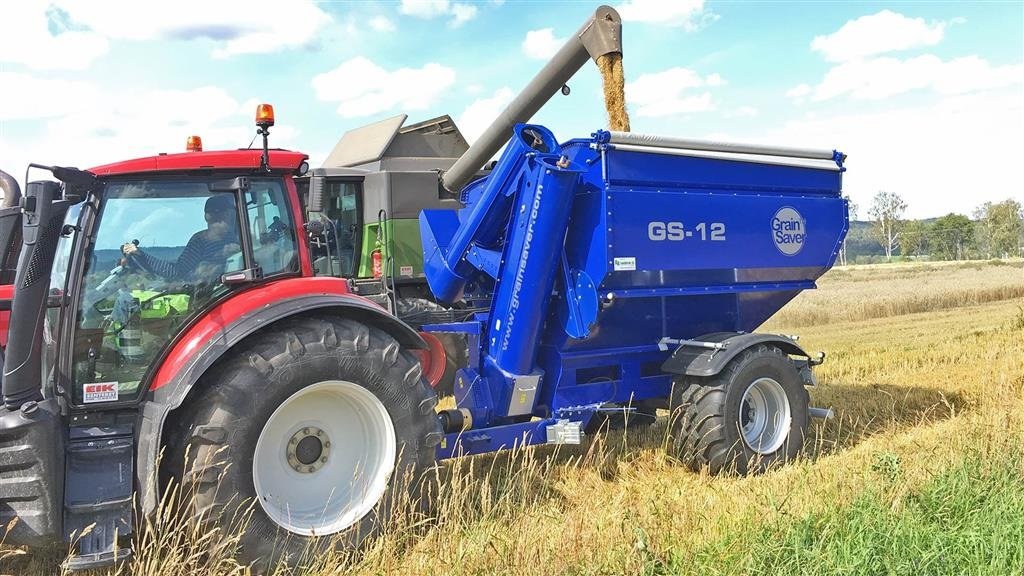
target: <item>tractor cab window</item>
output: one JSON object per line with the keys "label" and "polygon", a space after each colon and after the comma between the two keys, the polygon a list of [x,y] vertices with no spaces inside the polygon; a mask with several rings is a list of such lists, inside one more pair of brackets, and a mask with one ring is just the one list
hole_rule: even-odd
{"label": "tractor cab window", "polygon": [[[220,281],[223,273],[245,269],[239,213],[234,192],[211,191],[206,180],[165,180],[110,182],[103,193],[97,226],[92,237],[92,251],[81,290],[73,355],[74,400],[85,403],[122,399],[138,391],[140,382],[164,345],[173,338],[187,318],[229,289]],[[254,210],[272,217],[264,203]],[[273,196],[272,192],[256,195],[265,200]]]}
{"label": "tractor cab window", "polygon": [[359,254],[361,225],[360,199],[362,188],[361,182],[338,180],[329,180],[324,189],[324,205],[325,231],[323,237],[312,245],[314,265],[318,275],[331,275],[345,277],[355,277],[359,263]]}
{"label": "tractor cab window", "polygon": [[298,271],[297,249],[297,241],[281,180],[254,180],[245,194],[247,217],[253,248],[254,261],[261,269],[264,277],[282,273]]}

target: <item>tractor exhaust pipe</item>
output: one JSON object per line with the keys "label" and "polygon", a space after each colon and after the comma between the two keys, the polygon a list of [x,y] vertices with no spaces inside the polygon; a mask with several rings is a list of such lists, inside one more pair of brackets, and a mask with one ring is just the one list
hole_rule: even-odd
{"label": "tractor exhaust pipe", "polygon": [[21,244],[21,210],[20,206],[21,190],[17,180],[0,169],[0,189],[4,195],[0,204],[0,284],[8,285],[13,283]]}
{"label": "tractor exhaust pipe", "polygon": [[518,123],[527,122],[554,94],[560,90],[585,63],[590,58],[596,60],[607,54],[622,54],[621,18],[614,8],[602,5],[567,42],[496,119],[483,134],[455,163],[444,175],[442,181],[445,188],[454,193],[459,192],[512,136],[513,127]]}
{"label": "tractor exhaust pipe", "polygon": [[21,196],[21,189],[16,179],[4,171],[0,170],[0,189],[3,193],[3,198],[0,204],[0,208],[18,207]]}

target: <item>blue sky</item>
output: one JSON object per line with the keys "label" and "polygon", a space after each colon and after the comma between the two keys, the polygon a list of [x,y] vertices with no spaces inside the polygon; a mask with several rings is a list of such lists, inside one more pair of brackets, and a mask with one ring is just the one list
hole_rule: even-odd
{"label": "blue sky", "polygon": [[[583,2],[279,2],[239,1],[115,2],[44,0],[0,3],[0,167],[20,175],[28,161],[84,166],[182,149],[188,134],[201,134],[207,149],[244,147],[253,136],[252,117],[257,101],[273,102],[278,115],[272,143],[308,152],[315,163],[323,159],[345,130],[403,112],[415,121],[450,113],[470,139],[478,134],[597,5]],[[937,216],[952,211],[969,214],[982,202],[1024,197],[1019,171],[1024,151],[1024,3],[669,2],[636,0],[611,4],[623,13],[627,99],[634,131],[692,137],[836,148],[849,154],[845,187],[865,218],[872,195],[882,188],[906,197],[911,217]],[[589,64],[574,78],[570,97],[557,96],[535,118],[566,140],[606,126],[598,73]]]}

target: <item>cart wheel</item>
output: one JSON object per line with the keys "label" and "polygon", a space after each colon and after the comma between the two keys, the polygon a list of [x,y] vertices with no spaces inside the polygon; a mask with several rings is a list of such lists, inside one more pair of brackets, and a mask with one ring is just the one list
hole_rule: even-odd
{"label": "cart wheel", "polygon": [[740,474],[758,473],[794,458],[802,449],[809,421],[808,394],[791,359],[776,346],[760,345],[744,351],[730,362],[718,375],[708,378],[685,377],[676,383],[672,399],[670,448],[677,458],[695,470],[707,467],[711,473],[734,472]]}

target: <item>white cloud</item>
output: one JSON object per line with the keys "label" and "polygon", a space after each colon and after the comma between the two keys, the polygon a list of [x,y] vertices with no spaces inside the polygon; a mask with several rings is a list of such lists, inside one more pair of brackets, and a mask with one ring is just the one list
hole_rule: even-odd
{"label": "white cloud", "polygon": [[143,0],[128,2],[85,2],[81,0],[29,0],[4,3],[4,34],[0,35],[0,62],[16,63],[32,69],[86,69],[96,58],[108,52],[110,41],[185,40],[205,39],[214,42],[213,57],[226,57],[239,54],[260,54],[309,45],[316,40],[321,29],[332,19],[310,0],[303,0],[286,4],[263,0],[256,1],[240,0],[182,0],[172,3]]}
{"label": "white cloud", "polygon": [[786,96],[795,100],[799,103],[802,103],[811,93],[813,89],[808,83],[801,83],[786,92]]}
{"label": "white cloud", "polygon": [[824,101],[842,97],[858,100],[880,100],[915,91],[927,91],[941,95],[951,95],[990,90],[1021,84],[1024,80],[1024,64],[995,65],[975,55],[944,60],[933,54],[904,58],[880,54],[938,44],[942,39],[948,22],[927,22],[921,18],[910,18],[888,10],[849,21],[833,34],[815,37],[811,49],[821,52],[826,59],[836,62],[817,85],[799,84],[785,94],[800,104],[807,100]]}
{"label": "white cloud", "polygon": [[451,22],[452,27],[457,27],[475,17],[477,13],[477,7],[469,4],[453,3],[451,6],[451,12],[454,18]]}
{"label": "white cloud", "polygon": [[[31,135],[19,137],[16,142],[0,133],[0,155],[5,170],[20,173],[28,162],[86,167],[165,152],[184,152],[186,137],[194,134],[202,137],[205,149],[236,149],[247,145],[255,133],[253,117],[255,98],[240,106],[239,101],[220,87],[206,86],[192,89],[123,91],[84,83],[75,83],[76,97],[65,99],[75,105],[51,105],[45,101],[40,104],[49,108],[48,118],[35,124]],[[277,109],[278,122],[271,132],[271,144],[276,147],[295,146],[298,131],[287,123],[287,110]],[[21,78],[22,82],[41,87],[56,81]],[[7,108],[11,96],[5,91],[0,94],[0,107]]]}
{"label": "white cloud", "polygon": [[377,16],[370,19],[368,23],[373,30],[380,32],[391,32],[395,30],[395,25],[391,20],[383,16]]}
{"label": "white cloud", "polygon": [[555,38],[552,28],[541,29],[528,31],[522,43],[522,50],[524,54],[530,58],[545,60],[549,59],[564,45],[567,40],[566,38]]}
{"label": "white cloud", "polygon": [[[0,35],[0,62],[19,64],[32,69],[55,69],[78,70],[87,68],[94,60],[108,51],[109,43],[106,37],[95,32],[70,29],[67,14],[42,2],[24,1],[4,2],[3,9],[3,31]],[[51,20],[54,24],[54,31],[50,30]]]}
{"label": "white cloud", "polygon": [[0,122],[7,120],[25,120],[57,117],[86,109],[98,101],[96,88],[85,82],[54,79],[41,79],[28,74],[4,72],[0,72],[0,97]]}
{"label": "white cloud", "polygon": [[759,111],[757,108],[750,106],[740,106],[723,114],[727,118],[751,118],[759,115]]}
{"label": "white cloud", "polygon": [[410,16],[426,19],[431,19],[439,17],[450,16],[449,26],[457,27],[476,16],[478,10],[475,5],[444,0],[402,0],[399,9],[400,13]]}
{"label": "white cloud", "polygon": [[357,57],[346,61],[333,70],[315,76],[312,81],[317,98],[323,101],[340,102],[337,111],[344,118],[367,116],[394,109],[409,111],[426,109],[439,99],[455,82],[455,70],[436,63],[429,63],[420,68],[401,68],[391,71],[386,70],[364,57]]}
{"label": "white cloud", "polygon": [[861,206],[867,206],[875,192],[883,189],[900,193],[908,202],[908,216],[915,218],[932,217],[952,212],[968,213],[973,207],[986,201],[998,201],[1021,193],[1016,174],[1024,150],[1024,140],[1019,136],[1024,121],[1024,89],[1017,88],[943,97],[929,104],[839,114],[825,114],[787,122],[774,131],[757,133],[757,139],[771,144],[838,148],[849,155],[844,176],[844,191],[851,194]]}
{"label": "white cloud", "polygon": [[402,0],[399,9],[400,13],[416,17],[429,19],[448,14],[450,9],[450,2],[447,0]]}
{"label": "white cloud", "polygon": [[704,0],[630,0],[616,7],[624,22],[632,21],[665,26],[680,27],[689,32],[697,31],[718,19],[718,15],[706,9]]}
{"label": "white cloud", "polygon": [[812,99],[818,101],[826,100],[842,96],[865,100],[879,100],[916,90],[932,90],[940,94],[958,94],[1003,87],[1024,82],[1024,64],[994,66],[987,61],[976,56],[970,56],[944,61],[936,56],[928,54],[904,60],[890,57],[845,62],[835,66],[827,72],[822,82],[814,88]]}
{"label": "white cloud", "polygon": [[676,67],[658,73],[644,74],[626,85],[625,90],[627,102],[638,117],[661,117],[713,110],[716,106],[710,92],[705,90],[698,94],[689,94],[690,90],[698,88],[715,87],[725,83],[719,74],[713,74],[703,77],[694,71],[686,68]]}
{"label": "white cloud", "polygon": [[875,14],[861,17],[847,22],[837,31],[831,34],[815,37],[811,45],[812,49],[822,53],[828,61],[841,62],[889,52],[936,45],[942,40],[947,23],[943,22],[928,23],[922,18],[911,18],[889,10],[883,10]]}
{"label": "white cloud", "polygon": [[[908,215],[915,218],[938,216],[953,211],[965,214],[983,201],[997,201],[1018,193],[1015,171],[1024,150],[1020,134],[1024,121],[1024,64],[995,65],[975,54],[946,60],[932,54],[901,58],[885,53],[936,45],[951,22],[931,23],[887,11],[847,22],[837,33],[816,38],[811,47],[835,63],[818,84],[802,83],[785,93],[798,103],[842,100],[842,112],[811,106],[803,117],[757,135],[757,139],[779,144],[838,148],[849,155],[843,189],[864,207],[879,189],[900,193],[909,202]],[[890,97],[913,93],[912,97],[891,102]]]}
{"label": "white cloud", "polygon": [[511,101],[514,95],[512,89],[508,87],[502,87],[493,93],[491,97],[474,100],[459,116],[456,124],[469,143],[473,143],[505,108]]}

